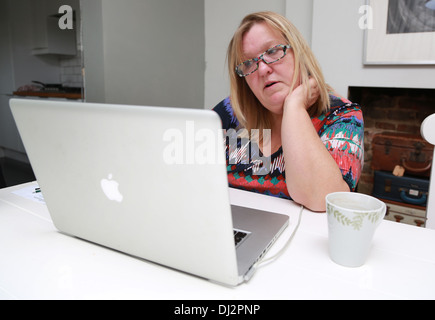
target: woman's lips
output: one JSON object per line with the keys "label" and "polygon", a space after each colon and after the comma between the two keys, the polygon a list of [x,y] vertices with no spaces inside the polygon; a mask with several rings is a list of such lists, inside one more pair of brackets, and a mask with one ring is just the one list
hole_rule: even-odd
{"label": "woman's lips", "polygon": [[273,86],[279,82],[273,81],[269,81],[271,82],[267,82],[265,85],[264,89],[267,89]]}

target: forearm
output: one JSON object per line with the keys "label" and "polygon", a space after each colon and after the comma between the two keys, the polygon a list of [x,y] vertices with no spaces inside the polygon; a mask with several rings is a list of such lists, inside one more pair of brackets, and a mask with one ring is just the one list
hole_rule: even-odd
{"label": "forearm", "polygon": [[347,183],[343,180],[341,172],[336,163],[317,134],[306,109],[289,103],[284,110],[281,131],[283,151],[286,165],[286,178],[287,186],[290,196],[297,202],[314,211],[325,211],[325,197],[328,193],[338,191],[350,191]]}

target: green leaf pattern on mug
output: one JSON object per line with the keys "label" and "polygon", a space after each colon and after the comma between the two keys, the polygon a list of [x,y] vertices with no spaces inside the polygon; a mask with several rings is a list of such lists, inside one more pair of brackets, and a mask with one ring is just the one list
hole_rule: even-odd
{"label": "green leaf pattern on mug", "polygon": [[337,210],[334,210],[332,206],[328,204],[328,208],[327,211],[334,216],[339,223],[345,226],[349,226],[353,227],[354,230],[360,230],[363,225],[364,219],[366,217],[369,219],[366,219],[372,223],[375,223],[380,220],[382,214],[378,212],[377,214],[376,212],[370,213],[366,213],[354,212],[354,216],[353,219],[350,219]]}

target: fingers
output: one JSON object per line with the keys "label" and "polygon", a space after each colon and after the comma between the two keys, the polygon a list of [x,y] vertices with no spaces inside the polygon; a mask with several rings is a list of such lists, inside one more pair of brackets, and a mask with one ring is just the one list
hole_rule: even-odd
{"label": "fingers", "polygon": [[316,102],[320,95],[320,89],[318,85],[316,80],[312,77],[310,77],[309,80],[309,87],[307,99],[308,101],[307,106],[310,107]]}
{"label": "fingers", "polygon": [[285,105],[290,105],[302,107],[308,110],[318,99],[320,95],[320,89],[316,80],[311,76],[306,84],[301,84],[297,87],[291,92],[289,94],[286,99]]}

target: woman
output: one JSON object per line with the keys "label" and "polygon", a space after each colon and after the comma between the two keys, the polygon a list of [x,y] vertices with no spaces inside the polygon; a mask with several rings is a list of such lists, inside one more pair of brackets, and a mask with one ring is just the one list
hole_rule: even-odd
{"label": "woman", "polygon": [[[285,17],[272,12],[260,12],[246,16],[232,38],[228,50],[228,62],[231,84],[230,97],[218,104],[214,109],[221,117],[224,129],[244,130],[250,134],[251,141],[249,146],[239,139],[238,147],[234,153],[234,146],[227,145],[228,174],[230,186],[291,199],[314,211],[325,211],[325,194],[337,191],[354,191],[361,172],[363,160],[363,119],[359,106],[337,96],[325,82],[319,66],[312,52],[299,32]],[[259,166],[268,167],[260,175],[258,170]],[[255,144],[259,150],[258,155],[252,153]],[[259,165],[258,159],[270,159]]]}

